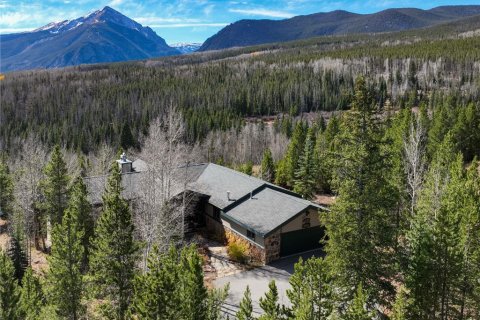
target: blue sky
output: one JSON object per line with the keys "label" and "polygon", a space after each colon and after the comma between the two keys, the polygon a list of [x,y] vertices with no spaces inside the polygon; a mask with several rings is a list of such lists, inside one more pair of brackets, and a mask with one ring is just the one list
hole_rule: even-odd
{"label": "blue sky", "polygon": [[181,0],[144,0],[140,1],[118,0],[32,0],[28,1],[10,0],[0,0],[0,33],[8,33],[32,30],[53,21],[58,21],[80,17],[108,5],[140,23],[149,26],[169,43],[182,42],[202,42],[228,24],[241,19],[283,19],[298,15],[329,11],[341,9],[359,13],[370,13],[393,7],[416,7],[427,9],[437,6],[446,5],[475,4],[476,0],[465,1],[461,0],[425,0],[420,2],[416,0],[278,0]]}

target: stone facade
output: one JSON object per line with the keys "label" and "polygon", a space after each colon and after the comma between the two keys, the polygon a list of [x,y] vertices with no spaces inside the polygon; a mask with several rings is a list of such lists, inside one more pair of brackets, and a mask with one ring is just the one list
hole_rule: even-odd
{"label": "stone facade", "polygon": [[241,243],[243,245],[247,248],[246,254],[250,257],[251,262],[265,264],[265,250],[253,242],[248,240],[241,236],[237,233],[231,230],[226,228],[225,232],[228,243],[233,242]]}
{"label": "stone facade", "polygon": [[[281,258],[281,248],[282,234],[319,226],[320,224],[317,210],[309,210],[301,213],[291,221],[279,228],[269,235],[265,237],[257,235],[253,238],[250,238],[246,228],[224,218],[218,219],[214,219],[208,214],[206,214],[206,226],[212,238],[225,244],[236,242],[240,244],[245,248],[246,254],[251,262],[257,264],[268,264]],[[212,208],[208,208],[206,212],[212,211]]]}
{"label": "stone facade", "polygon": [[279,231],[278,231],[274,233],[265,238],[265,259],[264,263],[268,264],[269,263],[280,258],[280,253],[281,235]]}

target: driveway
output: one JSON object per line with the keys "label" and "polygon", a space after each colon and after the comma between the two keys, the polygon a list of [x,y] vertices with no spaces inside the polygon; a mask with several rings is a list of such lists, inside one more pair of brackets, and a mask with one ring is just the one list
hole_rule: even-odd
{"label": "driveway", "polygon": [[229,295],[224,306],[224,312],[230,315],[234,315],[237,311],[247,285],[250,287],[254,312],[258,315],[262,312],[259,306],[259,300],[268,290],[268,285],[271,280],[275,280],[279,294],[279,304],[290,305],[285,291],[290,288],[289,282],[289,278],[294,269],[294,265],[301,256],[304,260],[314,256],[321,256],[321,250],[316,250],[280,259],[266,266],[253,269],[217,279],[213,282],[215,287],[220,288],[228,283],[230,284]]}

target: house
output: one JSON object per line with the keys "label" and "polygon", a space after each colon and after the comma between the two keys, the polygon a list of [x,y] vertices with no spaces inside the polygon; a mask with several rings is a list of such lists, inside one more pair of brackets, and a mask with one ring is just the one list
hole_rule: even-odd
{"label": "house", "polygon": [[[324,232],[319,220],[319,211],[326,211],[326,208],[304,199],[298,194],[262,180],[213,163],[203,163],[184,166],[180,171],[185,174],[185,181],[176,193],[190,192],[195,194],[197,200],[195,213],[197,226],[205,228],[217,236],[238,240],[246,244],[253,258],[264,263],[268,263],[286,256],[318,248]],[[130,161],[123,156],[118,162],[122,169],[122,183],[124,187],[124,197],[132,199],[140,196],[135,192],[147,167],[142,160]],[[101,204],[101,194],[107,177],[85,178],[90,191],[92,203],[97,205]]]}

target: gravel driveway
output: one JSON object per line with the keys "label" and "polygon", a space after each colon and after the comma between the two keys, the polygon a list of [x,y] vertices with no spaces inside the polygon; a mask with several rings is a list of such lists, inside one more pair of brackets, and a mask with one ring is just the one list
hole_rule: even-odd
{"label": "gravel driveway", "polygon": [[225,304],[224,309],[227,314],[234,315],[237,311],[247,285],[250,287],[252,298],[254,312],[259,315],[261,311],[258,303],[260,298],[268,291],[268,284],[271,280],[275,280],[279,294],[279,301],[281,304],[290,305],[285,291],[290,288],[289,282],[289,278],[293,271],[294,265],[298,260],[300,256],[305,260],[313,256],[321,256],[321,250],[316,250],[305,253],[281,259],[269,265],[251,270],[245,271],[217,279],[213,282],[215,287],[220,288],[228,283],[230,284],[229,295]]}

